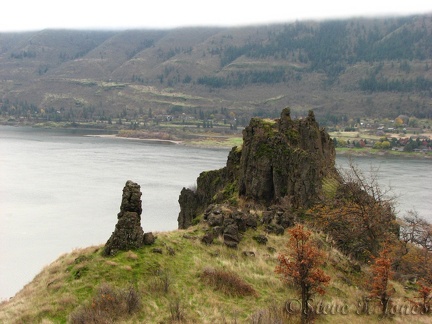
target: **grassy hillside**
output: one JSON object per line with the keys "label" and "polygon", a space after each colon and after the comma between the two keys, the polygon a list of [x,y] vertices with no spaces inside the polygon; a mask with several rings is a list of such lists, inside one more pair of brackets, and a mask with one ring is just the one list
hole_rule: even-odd
{"label": "grassy hillside", "polygon": [[[200,242],[206,226],[198,225],[190,229],[163,233],[158,233],[155,245],[147,246],[135,251],[124,252],[110,258],[101,257],[101,246],[90,247],[65,254],[44,269],[12,299],[0,304],[0,323],[43,323],[88,322],[89,316],[101,318],[104,313],[122,323],[175,323],[274,323],[280,320],[284,323],[296,323],[299,315],[289,315],[284,311],[285,303],[291,299],[298,298],[295,289],[282,283],[274,272],[278,256],[287,240],[287,233],[283,236],[269,235],[267,245],[259,245],[253,239],[256,231],[249,230],[245,234],[237,250],[226,248],[220,240],[208,247]],[[347,305],[347,315],[335,314],[317,316],[317,323],[358,323],[371,322],[406,323],[407,318],[413,323],[430,323],[430,316],[393,316],[388,319],[380,319],[376,308],[372,309],[372,315],[357,315],[358,304],[367,293],[365,289],[367,266],[359,266],[333,248],[323,235],[315,234],[316,243],[328,254],[323,270],[331,276],[331,282],[322,301],[330,305]],[[395,300],[401,303],[408,303],[403,298],[414,294],[395,282]]]}
{"label": "grassy hillside", "polygon": [[432,118],[430,91],[432,84],[432,57],[431,53],[432,17],[428,15],[410,17],[311,22],[237,28],[186,28],[169,30],[91,31],[46,30],[38,32],[0,34],[0,62],[2,69],[0,87],[2,115],[15,118],[52,119],[65,121],[84,120],[104,120],[121,116],[132,120],[152,109],[155,115],[168,114],[173,108],[182,109],[182,113],[198,118],[198,111],[203,110],[207,119],[218,110],[227,109],[246,124],[252,115],[271,117],[276,107],[289,106],[299,116],[312,109],[321,122],[337,122],[346,117],[353,118],[364,116],[394,118],[400,114],[425,118]]}

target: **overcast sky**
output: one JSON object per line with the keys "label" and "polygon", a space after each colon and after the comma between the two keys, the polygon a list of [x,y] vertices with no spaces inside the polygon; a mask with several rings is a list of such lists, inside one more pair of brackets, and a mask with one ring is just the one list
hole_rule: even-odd
{"label": "overcast sky", "polygon": [[67,1],[55,0],[6,0],[1,3],[0,31],[16,31],[39,30],[50,28],[85,29],[121,29],[144,28],[170,28],[186,26],[236,26],[290,22],[297,20],[361,17],[372,17],[432,13],[432,0],[359,0],[355,1],[343,0],[289,0],[281,1],[273,0],[249,1],[239,0],[216,0],[212,1],[184,0],[157,0],[153,1],[143,0],[103,0],[72,0]]}

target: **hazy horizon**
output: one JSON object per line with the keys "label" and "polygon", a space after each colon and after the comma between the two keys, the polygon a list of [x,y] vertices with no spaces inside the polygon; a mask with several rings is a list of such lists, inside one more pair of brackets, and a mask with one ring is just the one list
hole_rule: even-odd
{"label": "hazy horizon", "polygon": [[6,2],[2,8],[5,14],[0,22],[0,32],[16,32],[37,31],[47,29],[106,30],[147,29],[170,29],[186,27],[237,27],[284,23],[313,20],[318,21],[336,19],[389,17],[422,14],[432,14],[432,2],[428,3],[420,0],[415,0],[408,2],[396,3],[385,0],[380,2],[368,0],[356,3],[348,3],[337,0],[330,0],[326,2],[317,1],[287,5],[275,0],[266,1],[265,6],[244,1],[230,2],[222,0],[211,6],[204,6],[201,2],[193,0],[144,3],[133,0],[124,0],[121,6],[95,1],[91,2],[79,0],[70,5],[64,3],[60,9],[57,2],[50,0],[42,0],[36,3],[26,0],[22,2]]}

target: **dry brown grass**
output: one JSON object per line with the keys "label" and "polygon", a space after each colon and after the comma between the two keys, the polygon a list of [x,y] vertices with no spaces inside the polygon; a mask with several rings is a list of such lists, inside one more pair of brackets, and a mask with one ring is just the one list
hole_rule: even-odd
{"label": "dry brown grass", "polygon": [[253,313],[250,317],[250,324],[265,324],[269,323],[276,324],[290,323],[295,324],[300,322],[299,318],[289,314],[285,309],[285,305],[280,305],[274,304],[276,305],[272,305],[265,309],[260,309]]}
{"label": "dry brown grass", "polygon": [[108,265],[112,266],[116,266],[119,264],[116,262],[111,260],[107,260],[105,263]]}
{"label": "dry brown grass", "polygon": [[58,311],[72,309],[77,306],[78,302],[77,298],[71,294],[67,293],[63,294],[60,299],[55,299],[55,294],[63,289],[67,283],[66,279],[70,273],[65,271],[65,267],[76,264],[77,258],[88,253],[93,253],[99,249],[93,246],[83,249],[77,249],[68,254],[63,254],[56,260],[42,269],[42,271],[28,284],[11,299],[0,304],[0,323],[31,323],[44,314],[54,314]]}
{"label": "dry brown grass", "polygon": [[128,251],[126,255],[126,258],[132,260],[136,260],[138,259],[138,255],[135,253],[131,251]]}
{"label": "dry brown grass", "polygon": [[100,287],[95,295],[90,302],[83,305],[73,312],[70,317],[70,323],[75,324],[100,323],[114,323],[119,322],[122,318],[135,312],[140,308],[140,297],[137,291],[132,287],[126,290],[117,290],[106,284]]}
{"label": "dry brown grass", "polygon": [[233,272],[219,269],[209,268],[205,268],[201,275],[201,279],[207,284],[229,296],[241,297],[242,296],[257,296],[257,293],[253,287],[242,279],[240,276]]}
{"label": "dry brown grass", "polygon": [[[92,302],[103,307],[100,290],[96,288],[106,281],[114,293],[121,296],[113,298],[111,306],[125,309],[126,302],[121,292],[126,292],[132,281],[141,301],[141,310],[126,317],[117,317],[116,322],[135,323],[149,322],[156,323],[261,323],[276,323],[280,320],[285,320],[286,314],[281,309],[288,299],[298,298],[295,287],[284,284],[274,273],[278,254],[288,240],[287,236],[268,235],[267,246],[257,245],[253,238],[257,231],[246,231],[237,249],[228,249],[218,240],[208,247],[189,237],[200,237],[207,228],[200,225],[191,229],[158,234],[157,247],[174,247],[176,255],[152,253],[150,248],[126,252],[108,260],[94,253],[97,249],[87,249],[62,256],[43,271],[12,300],[0,304],[0,323],[30,323],[50,320],[55,323],[64,322],[72,312],[83,318],[92,312]],[[355,306],[367,292],[349,273],[352,268],[346,257],[331,248],[331,244],[319,233],[316,238],[322,238],[322,246],[330,255],[323,269],[333,278],[323,300],[340,304],[346,303],[353,307],[348,315],[317,316],[316,323],[373,323],[379,321],[378,315],[360,316],[355,314]],[[398,316],[390,320],[385,319],[380,323],[402,323],[407,320],[414,323],[427,323],[431,316]],[[88,266],[89,271],[78,279],[74,279],[74,271]],[[401,285],[395,285],[397,298],[403,298],[407,293]],[[284,323],[295,323],[296,315],[291,315]],[[255,257],[244,256],[243,251],[253,252]],[[59,313],[64,314],[57,319]],[[234,283],[228,283],[231,278]]]}
{"label": "dry brown grass", "polygon": [[166,271],[161,270],[156,272],[154,276],[154,277],[149,280],[148,281],[146,285],[146,291],[151,292],[149,293],[156,294],[161,293],[166,294],[170,291],[170,287],[173,283],[173,279],[171,275]]}

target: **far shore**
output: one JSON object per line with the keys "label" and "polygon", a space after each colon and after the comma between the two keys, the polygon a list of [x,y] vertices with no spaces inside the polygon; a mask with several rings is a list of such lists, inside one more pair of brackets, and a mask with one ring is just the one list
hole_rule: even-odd
{"label": "far shore", "polygon": [[161,143],[179,145],[209,149],[230,149],[234,146],[237,146],[230,143],[225,143],[218,138],[214,140],[211,139],[194,141],[188,140],[170,140],[154,138],[144,138],[138,137],[122,136],[118,134],[88,134],[87,137],[112,138],[131,140],[138,141],[157,143]]}
{"label": "far shore", "polygon": [[167,140],[163,139],[151,138],[145,138],[131,137],[119,136],[116,134],[90,134],[84,136],[91,137],[110,138],[116,138],[130,140],[138,141],[142,141],[158,143],[169,143],[178,145],[179,144],[183,144],[183,141]]}
{"label": "far shore", "polygon": [[412,152],[396,152],[389,150],[385,151],[381,150],[369,149],[352,149],[336,148],[336,155],[339,156],[367,157],[375,157],[396,158],[419,159],[432,159],[432,153]]}
{"label": "far shore", "polygon": [[[122,136],[117,133],[115,134],[89,134],[83,135],[89,137],[110,138],[114,138],[153,143],[180,145],[210,149],[231,149],[232,147],[241,145],[242,141],[241,137],[224,136],[223,139],[221,136],[215,137],[210,134],[201,136],[201,138],[192,140],[191,139],[179,140],[163,139],[155,137],[143,138],[144,137]],[[400,158],[412,159],[432,160],[432,153],[414,152],[397,152],[389,150],[380,150],[365,148],[336,148],[336,156],[369,157]],[[100,129],[59,127],[46,127],[46,128],[59,130],[64,129],[79,129],[85,131],[93,130],[100,131]],[[34,127],[34,125],[20,125],[24,127]],[[16,125],[4,125],[7,126],[18,126]]]}
{"label": "far shore", "polygon": [[[366,149],[352,149],[336,148],[336,155],[339,156],[368,157],[380,157],[397,158],[420,159],[432,159],[432,153],[408,152],[399,152],[378,150]],[[198,142],[181,141],[172,140],[168,140],[153,138],[144,138],[120,136],[117,134],[100,134],[96,135],[85,135],[91,137],[114,138],[157,143],[167,143],[172,144],[189,146],[207,148],[212,148],[219,149],[224,148],[231,149],[234,145],[224,145],[219,141],[214,141],[208,140],[200,144],[198,140]]]}

